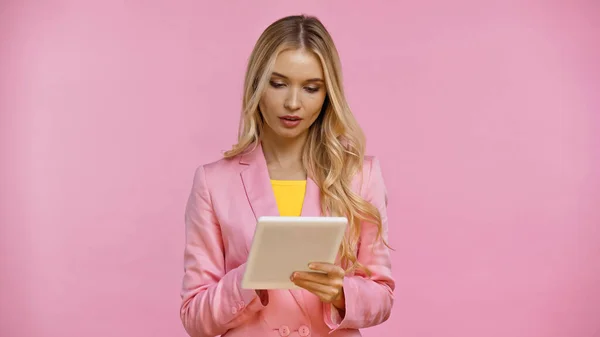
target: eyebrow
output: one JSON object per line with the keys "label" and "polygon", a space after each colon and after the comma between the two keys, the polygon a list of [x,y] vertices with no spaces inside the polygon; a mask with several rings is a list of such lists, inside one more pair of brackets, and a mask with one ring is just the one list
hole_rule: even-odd
{"label": "eyebrow", "polygon": [[[312,78],[305,81],[306,82],[324,82],[323,79],[319,78]],[[288,77],[284,75],[277,72],[272,72],[273,77],[274,76],[281,77],[281,78],[288,79]]]}

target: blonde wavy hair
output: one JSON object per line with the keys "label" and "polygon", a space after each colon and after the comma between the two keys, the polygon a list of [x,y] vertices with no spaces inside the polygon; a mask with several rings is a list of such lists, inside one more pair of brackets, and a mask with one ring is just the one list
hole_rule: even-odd
{"label": "blonde wavy hair", "polygon": [[378,209],[352,190],[351,185],[354,176],[362,171],[366,140],[363,133],[348,105],[343,91],[340,60],[332,38],[321,22],[315,17],[303,15],[285,17],[274,22],[260,36],[252,52],[248,63],[244,86],[242,111],[237,142],[232,149],[224,153],[225,158],[231,158],[243,153],[252,146],[260,143],[264,123],[258,107],[262,95],[270,78],[276,58],[282,51],[302,49],[312,51],[320,60],[324,71],[327,94],[320,115],[309,129],[308,139],[303,151],[302,160],[308,176],[312,178],[321,190],[321,211],[325,214],[348,217],[349,228],[340,247],[341,264],[347,271],[360,269],[370,276],[371,272],[357,261],[357,248],[363,221],[370,221],[378,226],[378,239],[388,246],[382,237],[382,221]]}

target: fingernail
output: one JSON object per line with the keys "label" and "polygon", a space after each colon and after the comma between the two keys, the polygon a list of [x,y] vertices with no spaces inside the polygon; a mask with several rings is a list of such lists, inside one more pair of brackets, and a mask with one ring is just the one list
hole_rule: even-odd
{"label": "fingernail", "polygon": [[312,269],[312,267],[313,269],[315,265],[313,263],[309,263],[308,267]]}

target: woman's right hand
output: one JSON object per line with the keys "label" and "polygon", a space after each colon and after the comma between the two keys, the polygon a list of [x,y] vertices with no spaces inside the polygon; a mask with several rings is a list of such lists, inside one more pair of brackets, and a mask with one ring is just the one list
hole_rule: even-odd
{"label": "woman's right hand", "polygon": [[267,290],[257,289],[255,290],[263,306],[265,306],[268,304],[269,300],[269,298]]}

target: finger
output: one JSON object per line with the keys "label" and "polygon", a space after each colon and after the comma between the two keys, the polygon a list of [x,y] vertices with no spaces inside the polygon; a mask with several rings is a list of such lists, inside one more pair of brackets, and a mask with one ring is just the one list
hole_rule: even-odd
{"label": "finger", "polygon": [[319,298],[320,301],[326,303],[333,303],[335,300],[336,296],[317,291],[308,291],[310,292]]}
{"label": "finger", "polygon": [[313,270],[317,270],[325,272],[330,275],[342,277],[345,276],[345,270],[340,267],[334,264],[322,262],[313,262],[309,264],[309,268]]}
{"label": "finger", "polygon": [[292,276],[291,280],[303,280],[322,284],[327,285],[333,285],[337,286],[341,285],[342,280],[339,278],[333,278],[327,274],[316,272],[294,272]]}
{"label": "finger", "polygon": [[297,284],[296,285],[307,290],[308,291],[318,296],[322,301],[329,302],[333,301],[340,293],[340,289],[335,287],[330,286],[312,282],[304,280],[299,280],[293,283]]}

